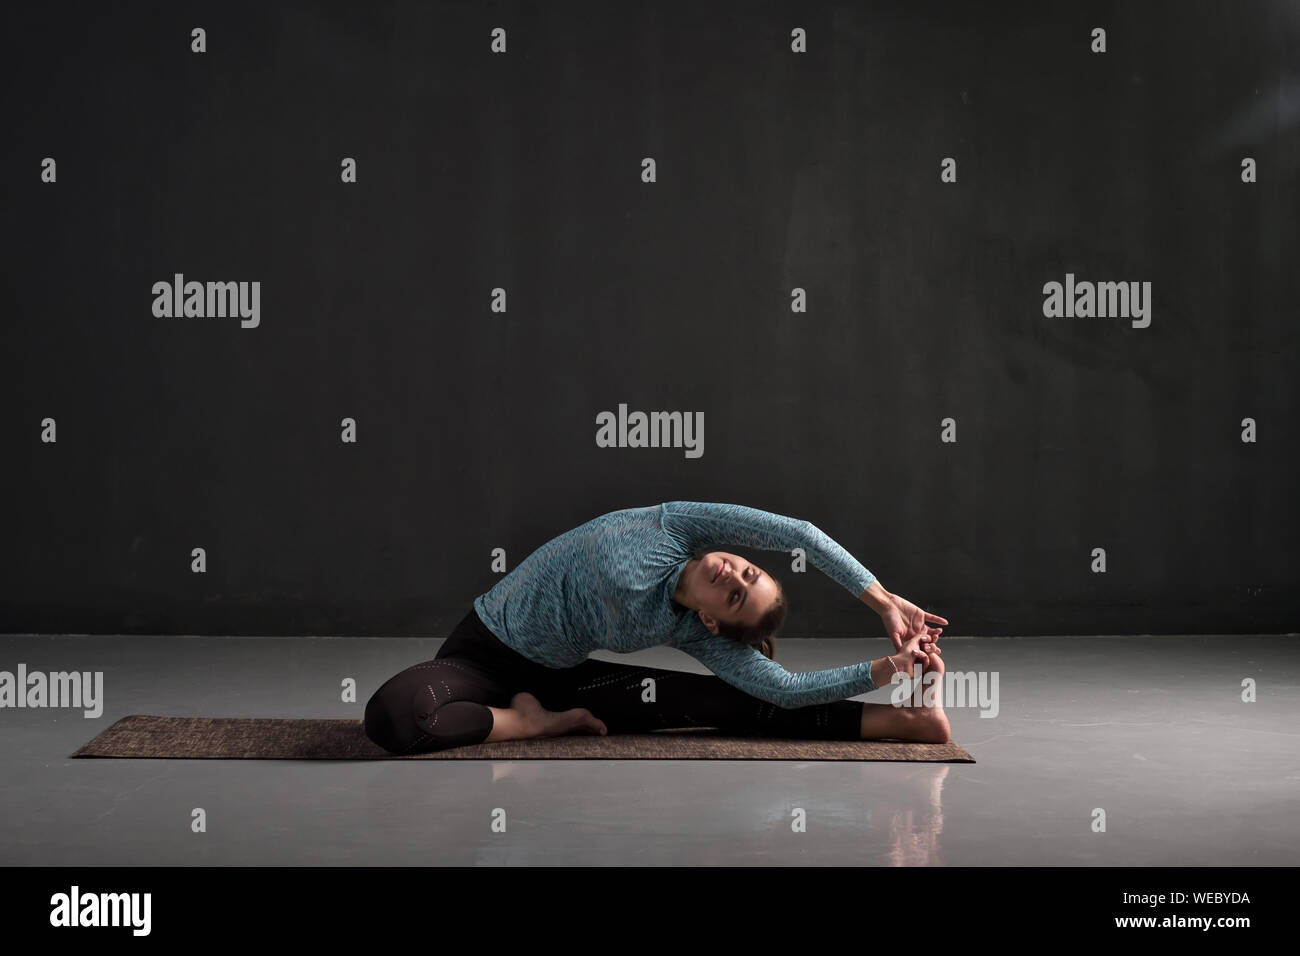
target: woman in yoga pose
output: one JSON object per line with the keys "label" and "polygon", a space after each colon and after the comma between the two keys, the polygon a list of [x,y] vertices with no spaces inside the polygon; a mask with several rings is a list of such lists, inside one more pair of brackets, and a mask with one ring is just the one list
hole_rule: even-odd
{"label": "woman in yoga pose", "polygon": [[[736,735],[818,739],[889,739],[944,743],[950,735],[941,700],[925,707],[857,702],[845,699],[887,685],[895,672],[936,671],[941,689],[943,666],[937,641],[946,621],[885,590],[875,576],[812,523],[739,505],[676,501],[604,514],[547,542],[475,601],[432,660],[409,667],[386,681],[367,702],[364,727],[370,739],[393,754],[411,754],[477,743],[573,733],[642,733],[669,728],[712,727]],[[721,545],[785,551],[802,548],[809,562],[880,614],[896,654],[844,667],[801,673],[789,672],[774,660],[775,636],[788,610],[782,586],[762,569],[729,552],[708,549]],[[704,664],[715,676],[588,659],[590,651],[601,649],[624,653],[665,644],[682,650]]]}

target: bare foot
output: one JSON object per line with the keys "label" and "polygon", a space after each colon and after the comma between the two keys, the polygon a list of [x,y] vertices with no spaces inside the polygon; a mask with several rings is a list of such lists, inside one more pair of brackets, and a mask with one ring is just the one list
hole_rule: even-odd
{"label": "bare foot", "polygon": [[923,706],[911,708],[916,715],[917,739],[922,742],[944,744],[951,740],[950,722],[943,708],[943,696],[945,667],[941,654],[931,653],[922,673],[921,692],[921,699]]}
{"label": "bare foot", "polygon": [[536,737],[556,736],[579,732],[607,735],[608,731],[606,725],[585,708],[576,708],[559,712],[545,710],[538,699],[530,693],[520,692],[511,698],[511,708],[519,713],[523,719],[525,727]]}

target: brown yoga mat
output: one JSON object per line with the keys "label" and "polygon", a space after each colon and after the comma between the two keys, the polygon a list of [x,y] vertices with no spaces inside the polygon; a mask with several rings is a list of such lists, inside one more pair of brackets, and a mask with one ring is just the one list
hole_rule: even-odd
{"label": "brown yoga mat", "polygon": [[121,718],[70,756],[77,757],[196,759],[307,759],[330,760],[375,759],[686,759],[866,761],[976,762],[964,749],[952,742],[940,745],[897,742],[801,740],[728,736],[697,728],[633,735],[575,735],[469,745],[436,752],[399,756],[391,755],[365,737],[362,721],[350,719],[222,718],[133,715]]}

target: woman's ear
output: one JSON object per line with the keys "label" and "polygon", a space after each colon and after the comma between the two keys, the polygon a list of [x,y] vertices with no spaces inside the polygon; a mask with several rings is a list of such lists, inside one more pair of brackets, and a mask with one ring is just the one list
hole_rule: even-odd
{"label": "woman's ear", "polygon": [[708,630],[715,636],[719,633],[718,621],[701,609],[697,612],[701,621]]}

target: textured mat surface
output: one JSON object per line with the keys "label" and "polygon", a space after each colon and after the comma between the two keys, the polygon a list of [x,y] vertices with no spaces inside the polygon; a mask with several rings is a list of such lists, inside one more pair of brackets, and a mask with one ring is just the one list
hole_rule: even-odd
{"label": "textured mat surface", "polygon": [[929,762],[976,762],[964,749],[954,743],[941,745],[872,741],[819,741],[724,736],[714,731],[695,728],[640,735],[578,735],[472,745],[442,751],[400,757],[389,754],[366,738],[360,719],[205,718],[132,715],[120,719],[74,753],[72,757],[198,759],[678,759],[918,761]]}

